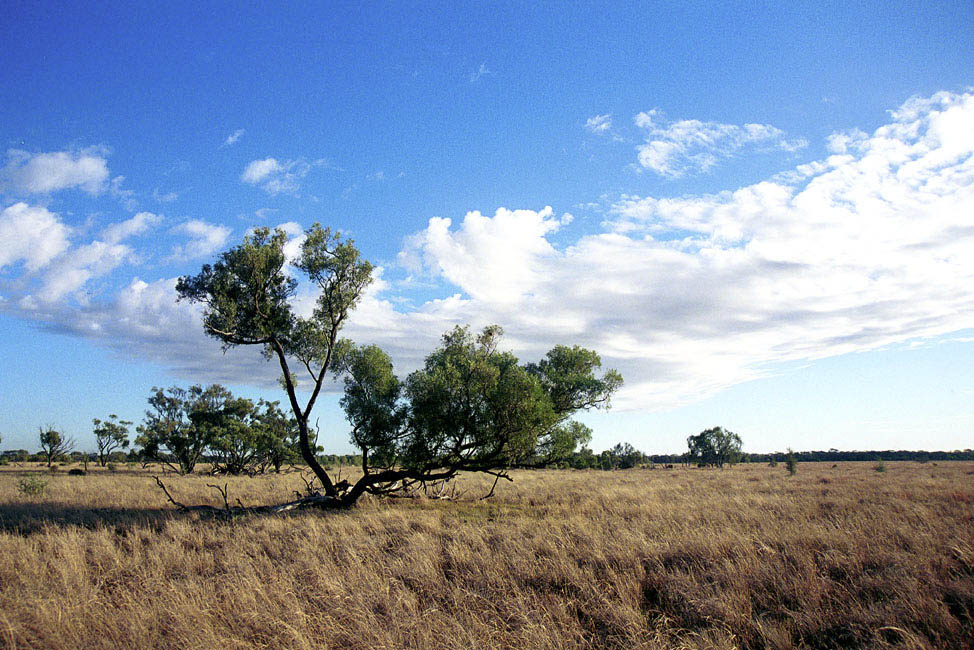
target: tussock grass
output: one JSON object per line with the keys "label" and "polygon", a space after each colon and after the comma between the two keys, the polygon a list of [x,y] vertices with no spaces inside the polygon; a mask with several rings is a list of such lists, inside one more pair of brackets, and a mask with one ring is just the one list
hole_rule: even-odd
{"label": "tussock grass", "polygon": [[[720,470],[537,471],[515,473],[516,483],[500,485],[494,499],[476,500],[491,487],[486,477],[463,477],[464,501],[367,500],[350,512],[244,517],[228,521],[174,512],[145,470],[51,476],[43,495],[28,497],[16,489],[25,467],[0,470],[0,648],[974,648],[974,463],[889,463],[885,473],[874,472],[871,463],[803,464],[795,477],[780,468],[746,465]],[[250,505],[288,500],[303,485],[295,474],[252,478],[170,477],[166,485],[183,502],[222,505],[222,498],[205,484],[229,482],[229,497]]]}

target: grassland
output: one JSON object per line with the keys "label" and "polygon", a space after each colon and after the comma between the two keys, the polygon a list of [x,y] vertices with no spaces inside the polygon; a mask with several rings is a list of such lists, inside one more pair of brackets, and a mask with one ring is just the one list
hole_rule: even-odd
{"label": "grassland", "polygon": [[[351,512],[248,516],[226,521],[173,511],[146,471],[139,469],[51,477],[43,495],[25,496],[17,488],[26,467],[0,467],[0,648],[972,648],[974,639],[974,463],[903,463],[876,472],[872,464],[802,464],[794,477],[779,467],[744,465],[723,470],[521,471],[490,500],[477,500],[491,485],[484,477],[465,477],[462,500],[367,500]],[[278,476],[229,479],[229,497],[250,504],[285,501],[303,485],[295,473]],[[209,476],[166,479],[175,497],[183,502],[222,504]]]}

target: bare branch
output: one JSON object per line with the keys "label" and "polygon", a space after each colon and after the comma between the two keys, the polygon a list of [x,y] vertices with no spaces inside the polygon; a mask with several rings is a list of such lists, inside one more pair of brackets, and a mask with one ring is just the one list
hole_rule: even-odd
{"label": "bare branch", "polygon": [[164,484],[159,478],[158,476],[153,476],[157,484],[163,491],[167,497],[170,502],[182,511],[188,511],[189,509],[187,506],[175,500],[170,493]]}

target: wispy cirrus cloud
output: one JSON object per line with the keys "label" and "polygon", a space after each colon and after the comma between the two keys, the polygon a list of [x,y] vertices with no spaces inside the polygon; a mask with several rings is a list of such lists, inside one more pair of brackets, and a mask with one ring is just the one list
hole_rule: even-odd
{"label": "wispy cirrus cloud", "polygon": [[583,127],[591,133],[599,135],[610,133],[612,126],[612,119],[611,114],[602,114],[593,116],[587,119]]}
{"label": "wispy cirrus cloud", "polygon": [[639,166],[668,178],[678,178],[688,174],[708,171],[724,159],[730,158],[745,150],[778,150],[792,152],[807,147],[807,142],[800,138],[789,139],[782,130],[771,125],[753,123],[738,125],[687,119],[670,122],[658,108],[645,112],[641,112],[635,118],[635,124],[645,132],[645,143],[637,146]]}
{"label": "wispy cirrus cloud", "polygon": [[482,62],[477,69],[473,71],[468,75],[468,79],[469,83],[476,83],[482,78],[487,75],[492,75],[493,73],[487,66],[485,62]]}
{"label": "wispy cirrus cloud", "polygon": [[238,129],[235,131],[226,138],[223,144],[225,146],[230,146],[236,143],[246,133],[245,129]]}

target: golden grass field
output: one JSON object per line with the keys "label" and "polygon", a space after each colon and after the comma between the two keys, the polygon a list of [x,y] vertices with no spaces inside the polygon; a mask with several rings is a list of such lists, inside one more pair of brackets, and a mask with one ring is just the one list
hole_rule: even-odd
{"label": "golden grass field", "polygon": [[[974,462],[902,463],[875,472],[872,463],[803,463],[792,478],[781,466],[743,465],[722,470],[520,471],[488,501],[477,500],[491,487],[486,477],[464,477],[462,500],[364,500],[352,511],[243,516],[228,521],[175,511],[143,468],[52,476],[43,496],[25,496],[17,488],[26,467],[0,467],[0,648],[973,648],[974,638]],[[295,473],[254,478],[166,477],[174,497],[186,503],[223,503],[207,483],[228,482],[230,499],[249,505],[287,501],[304,483]]]}

